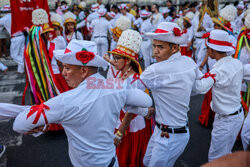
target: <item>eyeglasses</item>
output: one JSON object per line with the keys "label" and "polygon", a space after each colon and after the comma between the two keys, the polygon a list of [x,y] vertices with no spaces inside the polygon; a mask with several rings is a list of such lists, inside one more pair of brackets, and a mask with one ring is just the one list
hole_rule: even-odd
{"label": "eyeglasses", "polygon": [[113,56],[114,61],[117,62],[121,59],[124,59],[124,57]]}

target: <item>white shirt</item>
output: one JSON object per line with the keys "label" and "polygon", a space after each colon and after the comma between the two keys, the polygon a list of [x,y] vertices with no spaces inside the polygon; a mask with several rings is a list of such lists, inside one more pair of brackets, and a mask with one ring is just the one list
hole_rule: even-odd
{"label": "white shirt", "polygon": [[[66,47],[66,43],[63,37],[62,36],[58,36],[51,41],[51,42],[55,44],[55,50],[65,49]],[[57,64],[57,62],[54,56],[53,55],[51,62],[52,69],[54,73],[55,74],[59,74],[60,72],[59,68]]]}
{"label": "white shirt", "polygon": [[89,14],[87,18],[87,22],[91,23],[92,21],[99,18],[99,16],[97,12],[92,12],[94,13]]}
{"label": "white shirt", "polygon": [[234,28],[234,32],[238,35],[239,34],[241,29],[244,25],[242,19],[244,16],[244,11],[242,14],[238,16],[238,14],[236,17],[234,21],[234,24],[232,25],[236,26],[232,28]]}
{"label": "white shirt", "polygon": [[141,25],[143,21],[141,17],[137,18],[139,19],[136,19],[134,23],[133,22],[134,26],[136,26],[139,30],[140,32],[141,30]]}
{"label": "white shirt", "polygon": [[[102,83],[107,83],[105,79],[99,74],[94,74],[81,83],[78,87],[69,91],[63,93],[51,99],[44,103],[46,105],[51,109],[44,109],[47,119],[49,123],[58,123],[63,126],[68,139],[69,147],[69,156],[74,167],[92,166],[99,167],[108,166],[108,165],[114,155],[115,156],[116,149],[113,143],[115,126],[121,109],[125,104],[133,106],[144,107],[149,107],[153,104],[151,98],[145,93],[137,89],[127,89],[124,87],[119,89],[118,83],[117,85],[116,83],[114,89],[105,88],[101,87]],[[41,115],[37,124],[33,124],[36,113],[31,116],[27,119],[27,116],[30,110],[25,110],[17,116],[14,122],[13,129],[20,133],[26,132],[38,126],[41,126],[45,124],[44,117]],[[96,88],[100,85],[100,89]],[[95,78],[98,81],[94,81]]]}
{"label": "white shirt", "polygon": [[154,30],[154,28],[152,24],[151,23],[150,18],[149,17],[148,19],[142,22],[141,27],[140,33],[142,37],[143,40],[149,40],[149,38],[145,36],[145,33],[149,32],[153,32]]}
{"label": "white shirt", "polygon": [[197,32],[199,24],[199,15],[195,15],[195,16],[192,21],[193,28],[195,37],[199,37],[201,38],[204,33],[209,32],[214,29],[214,24],[210,16],[206,13],[205,12],[201,26],[203,26],[205,29],[205,31],[201,31]]}
{"label": "white shirt", "polygon": [[163,18],[162,14],[158,13],[156,14],[154,14],[150,17],[152,18],[153,16],[153,20],[152,23],[154,27],[154,30],[156,30],[158,26],[161,22],[164,22],[164,16]]}
{"label": "white shirt", "polygon": [[189,110],[189,105],[192,88],[195,82],[198,68],[194,61],[190,58],[185,56],[181,56],[180,51],[169,58],[170,59],[160,62],[156,63],[150,66],[142,73],[140,77],[149,89],[151,89],[155,104],[156,114],[156,121],[161,124],[177,127],[181,127],[186,125],[188,120],[187,113]]}
{"label": "white shirt", "polygon": [[9,13],[4,16],[5,17],[0,18],[0,25],[4,26],[10,35],[11,35],[11,13]]}
{"label": "white shirt", "polygon": [[[135,22],[135,17],[131,14],[127,12],[125,16],[124,14],[123,16],[128,17],[130,20],[133,25],[133,22]],[[122,14],[120,15],[121,16],[122,16]]]}
{"label": "white shirt", "polygon": [[111,25],[110,22],[103,17],[93,20],[90,26],[93,31],[92,37],[107,37],[108,35],[109,30],[111,29]]}
{"label": "white shirt", "polygon": [[[213,69],[209,72],[212,74],[216,74],[215,78],[216,82],[213,84],[214,81],[211,77],[197,81],[195,85],[196,89],[201,90],[203,90],[203,93],[207,92],[212,86],[212,96],[211,109],[218,114],[224,115],[228,115],[233,113],[237,111],[241,106],[241,86],[243,78],[243,67],[242,63],[238,60],[231,57],[232,56],[227,56],[220,59],[214,64]],[[201,81],[204,80],[205,82]]]}

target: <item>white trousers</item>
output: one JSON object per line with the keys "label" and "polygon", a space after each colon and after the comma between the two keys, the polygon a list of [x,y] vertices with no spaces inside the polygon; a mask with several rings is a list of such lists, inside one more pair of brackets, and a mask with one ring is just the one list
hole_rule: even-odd
{"label": "white trousers", "polygon": [[7,68],[4,64],[0,62],[0,70],[4,71],[4,70],[8,69]]}
{"label": "white trousers", "polygon": [[241,133],[241,138],[244,150],[245,150],[249,149],[247,148],[250,147],[250,115],[249,112],[244,122]]}
{"label": "white trousers", "polygon": [[24,54],[25,40],[25,36],[23,35],[22,35],[15,37],[11,38],[10,53],[10,55],[18,65],[17,73],[18,72],[23,73],[24,71]]}
{"label": "white trousers", "polygon": [[148,144],[146,152],[144,157],[143,162],[145,166],[154,167],[170,167],[174,166],[175,163],[178,158],[183,152],[189,140],[190,136],[188,128],[187,129],[188,133],[181,133],[177,134],[169,133],[170,138],[162,137],[161,136],[161,132],[162,132],[156,125],[153,135],[152,135]]}
{"label": "white trousers", "polygon": [[224,116],[217,114],[215,116],[212,133],[211,136],[211,141],[209,150],[208,159],[210,161],[212,161],[221,157],[227,154],[230,154],[236,140],[238,134],[240,130],[243,123],[244,117],[244,115],[243,110],[241,113],[234,115],[228,116]]}
{"label": "white trousers", "polygon": [[150,65],[152,56],[152,45],[151,40],[147,39],[149,40],[143,41],[142,42],[141,47],[141,51],[143,56],[144,62],[144,67],[146,68]]}
{"label": "white trousers", "polygon": [[92,42],[93,40],[97,45],[97,49],[98,55],[102,57],[107,53],[108,49],[108,42],[107,38],[101,37],[99,38],[92,38]]}

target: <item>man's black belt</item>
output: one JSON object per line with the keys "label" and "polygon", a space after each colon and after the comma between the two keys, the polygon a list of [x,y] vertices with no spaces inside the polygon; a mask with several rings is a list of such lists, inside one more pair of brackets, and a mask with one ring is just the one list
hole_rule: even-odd
{"label": "man's black belt", "polygon": [[160,124],[157,122],[156,123],[157,127],[164,132],[171,133],[187,133],[186,127],[185,126],[180,128],[169,128],[168,126]]}
{"label": "man's black belt", "polygon": [[235,115],[239,113],[241,113],[242,109],[242,106],[240,109],[235,112],[231,114],[228,115],[230,116]]}
{"label": "man's black belt", "polygon": [[109,167],[113,167],[115,163],[116,159],[117,158],[113,157],[109,165],[107,166]]}

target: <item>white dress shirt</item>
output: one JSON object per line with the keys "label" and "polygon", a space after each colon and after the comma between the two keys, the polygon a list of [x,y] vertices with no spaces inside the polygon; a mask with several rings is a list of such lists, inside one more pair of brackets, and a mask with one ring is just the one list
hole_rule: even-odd
{"label": "white dress shirt", "polygon": [[[61,94],[51,99],[44,103],[50,109],[44,109],[48,122],[49,123],[58,123],[62,125],[66,133],[69,145],[69,156],[74,167],[91,166],[100,167],[107,166],[115,154],[116,149],[113,143],[114,136],[114,132],[121,108],[125,105],[128,105],[142,107],[149,107],[153,104],[151,98],[145,93],[137,89],[126,89],[126,86],[112,82],[109,83],[107,87],[102,85],[107,85],[107,80],[97,73],[89,77],[85,80],[76,88]],[[28,118],[26,117],[30,111],[27,109],[19,114],[14,121],[13,129],[20,133],[24,133],[38,126],[41,126],[45,124],[45,120],[42,113],[36,124],[32,124],[36,116],[36,113]]]}
{"label": "white dress shirt", "polygon": [[154,14],[150,17],[153,18],[152,25],[153,23],[154,29],[155,31],[160,23],[165,21],[164,18],[161,13],[156,13],[158,14]]}
{"label": "white dress shirt", "polygon": [[102,16],[99,20],[99,18],[92,21],[91,25],[90,26],[93,31],[92,37],[108,37],[108,33],[111,28],[111,26],[110,22],[103,17]]}
{"label": "white dress shirt", "polygon": [[142,37],[143,40],[149,40],[149,38],[145,36],[145,33],[149,32],[153,32],[154,30],[154,28],[152,24],[151,23],[150,18],[149,17],[148,19],[142,22],[141,27],[140,33]]}
{"label": "white dress shirt", "polygon": [[211,109],[218,114],[223,115],[228,115],[233,113],[240,109],[241,105],[241,86],[243,78],[243,67],[242,63],[238,60],[231,57],[232,56],[227,56],[220,59],[214,64],[213,69],[209,72],[212,74],[216,74],[215,78],[216,82],[214,83],[213,79],[210,77],[196,82],[195,87],[196,90],[200,90],[200,92],[205,93],[212,87],[212,96]]}
{"label": "white dress shirt", "polygon": [[167,60],[160,62],[154,64],[150,66],[142,73],[140,77],[149,89],[151,89],[155,104],[156,114],[156,121],[161,124],[168,125],[174,127],[181,127],[186,125],[188,120],[187,113],[189,110],[189,106],[191,91],[196,79],[198,68],[194,61],[190,58],[185,56],[181,56],[180,52],[173,55]]}

